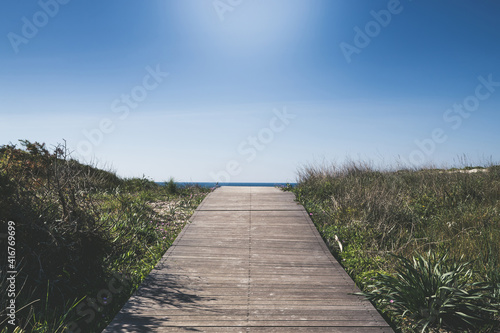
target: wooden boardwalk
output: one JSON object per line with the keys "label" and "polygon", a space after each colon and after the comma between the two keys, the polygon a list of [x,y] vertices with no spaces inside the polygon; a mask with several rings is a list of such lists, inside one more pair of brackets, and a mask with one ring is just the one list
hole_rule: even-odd
{"label": "wooden boardwalk", "polygon": [[295,202],[293,194],[267,187],[222,187],[210,194],[198,208],[191,220],[159,263],[106,329],[103,333],[118,332],[393,332],[388,325],[368,301],[349,293],[360,291],[330,253],[303,207]]}

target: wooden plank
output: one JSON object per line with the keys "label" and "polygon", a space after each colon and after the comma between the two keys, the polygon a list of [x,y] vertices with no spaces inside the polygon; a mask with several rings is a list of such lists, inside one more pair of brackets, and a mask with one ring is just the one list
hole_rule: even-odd
{"label": "wooden plank", "polygon": [[274,188],[256,187],[221,187],[207,196],[176,240],[155,268],[110,324],[103,332],[274,332],[392,332],[390,327],[367,300],[352,294],[359,291],[354,283],[330,253],[303,207],[294,202],[294,195]]}

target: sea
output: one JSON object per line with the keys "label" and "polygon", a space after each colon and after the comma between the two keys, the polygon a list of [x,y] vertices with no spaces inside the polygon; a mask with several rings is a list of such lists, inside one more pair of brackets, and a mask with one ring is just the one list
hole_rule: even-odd
{"label": "sea", "polygon": [[[267,187],[284,187],[288,185],[294,187],[298,184],[294,183],[282,183],[262,182],[263,183],[256,182],[230,182],[226,183],[222,182],[221,183],[211,182],[176,182],[177,185],[182,187],[197,186],[211,188],[218,186],[245,186],[252,187],[250,186]],[[163,185],[167,184],[164,182],[158,182],[158,184]]]}

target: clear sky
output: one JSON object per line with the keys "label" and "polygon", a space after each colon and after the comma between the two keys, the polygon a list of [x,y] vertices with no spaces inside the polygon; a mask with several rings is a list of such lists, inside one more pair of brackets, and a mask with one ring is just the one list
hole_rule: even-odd
{"label": "clear sky", "polygon": [[66,140],[75,157],[115,169],[120,176],[146,176],[160,182],[172,177],[180,181],[284,182],[296,180],[296,170],[305,164],[352,159],[370,160],[379,165],[394,165],[399,162],[417,166],[425,164],[452,165],[463,154],[473,161],[500,160],[500,3],[496,1],[456,0],[157,0],[58,0],[18,1],[8,0],[3,6],[0,17],[0,145],[25,139],[53,144]]}

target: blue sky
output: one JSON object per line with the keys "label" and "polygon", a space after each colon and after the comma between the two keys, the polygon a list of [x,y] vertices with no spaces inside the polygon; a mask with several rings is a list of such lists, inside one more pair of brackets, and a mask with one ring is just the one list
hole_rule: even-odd
{"label": "blue sky", "polygon": [[377,165],[395,165],[400,162],[415,166],[432,164],[452,166],[463,153],[475,162],[500,161],[500,61],[500,4],[494,1],[368,0],[133,0],[41,0],[37,1],[7,1],[1,14],[0,27],[0,145],[25,139],[53,144],[66,140],[75,157],[114,169],[121,176],[146,176],[162,182],[171,176],[180,181],[286,182],[296,180],[296,170],[306,164],[349,159],[371,160]]}

